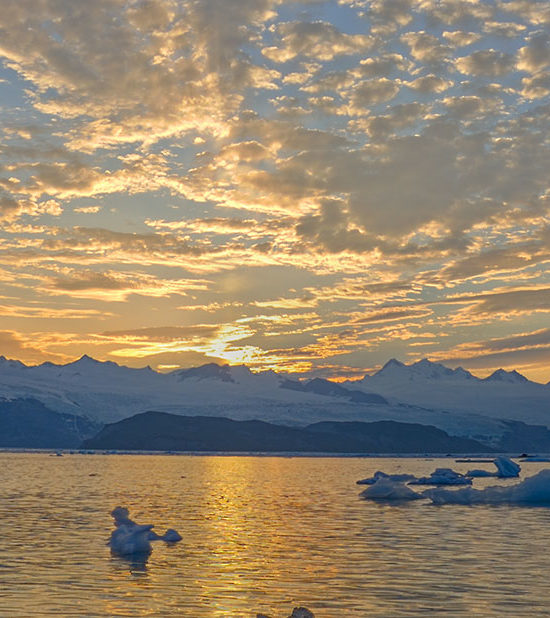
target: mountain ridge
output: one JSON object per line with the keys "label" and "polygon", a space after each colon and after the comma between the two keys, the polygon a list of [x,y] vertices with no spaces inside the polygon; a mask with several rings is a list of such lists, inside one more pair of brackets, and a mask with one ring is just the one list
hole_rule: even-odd
{"label": "mountain ridge", "polygon": [[109,361],[98,361],[84,354],[80,359],[64,365],[49,363],[29,366],[0,357],[0,397],[8,400],[34,398],[52,411],[85,417],[96,423],[112,423],[148,410],[184,415],[222,416],[235,420],[257,419],[296,427],[324,421],[397,421],[432,425],[453,435],[496,442],[509,430],[505,420],[550,428],[550,387],[530,381],[517,372],[497,371],[487,378],[479,378],[461,368],[452,369],[426,359],[407,365],[392,358],[378,371],[359,380],[339,382],[308,376],[298,380],[272,371],[254,372],[245,365],[211,364],[160,373],[148,367],[135,369]]}
{"label": "mountain ridge", "polygon": [[297,452],[348,453],[440,453],[455,452],[472,453],[489,452],[493,449],[476,441],[451,436],[435,427],[391,421],[364,423],[329,422],[312,424],[302,428],[295,428],[272,424],[259,420],[237,421],[221,417],[180,416],[159,412],[149,411],[105,426],[95,437],[85,440],[82,445],[83,449],[124,450],[156,450],[214,452]]}

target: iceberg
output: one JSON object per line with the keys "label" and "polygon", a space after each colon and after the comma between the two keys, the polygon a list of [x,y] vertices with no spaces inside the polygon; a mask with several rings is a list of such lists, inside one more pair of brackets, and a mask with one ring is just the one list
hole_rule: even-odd
{"label": "iceberg", "polygon": [[414,475],[405,473],[401,474],[392,474],[394,475],[387,474],[382,471],[376,471],[372,477],[365,478],[355,482],[360,485],[371,485],[377,482],[381,478],[402,482],[406,481],[410,481],[416,478]]}
{"label": "iceberg", "polygon": [[422,477],[418,478],[411,474],[404,473],[400,474],[387,474],[382,471],[376,471],[373,476],[357,481],[358,485],[373,485],[382,479],[414,485],[468,485],[472,483],[471,479],[466,476],[454,471],[449,468],[438,468],[428,477]]}
{"label": "iceberg", "polygon": [[497,472],[491,472],[484,470],[475,469],[467,472],[465,476],[476,478],[486,477],[509,478],[518,478],[521,470],[520,465],[514,462],[509,458],[501,456],[494,459],[493,462],[497,468]]}
{"label": "iceberg", "polygon": [[409,482],[410,485],[472,485],[472,479],[449,468],[438,468],[428,477],[422,477],[414,479]]}
{"label": "iceberg", "polygon": [[385,500],[398,501],[415,500],[423,498],[423,495],[414,491],[405,485],[403,481],[395,480],[389,477],[381,477],[372,484],[360,494],[363,498],[373,500]]}
{"label": "iceberg", "polygon": [[550,505],[550,469],[541,471],[537,474],[511,486],[494,486],[479,490],[470,487],[456,490],[451,490],[436,488],[424,491],[422,496],[428,498],[435,504],[440,505],[449,504],[472,505],[480,504],[501,505]]}
{"label": "iceberg", "polygon": [[129,518],[129,510],[123,507],[117,507],[110,513],[114,520],[115,529],[111,534],[108,544],[111,548],[112,552],[122,556],[143,555],[148,555],[152,552],[151,541],[162,540],[170,543],[174,543],[183,540],[178,532],[172,529],[168,529],[164,535],[159,535],[152,531],[154,524],[140,525],[136,523]]}

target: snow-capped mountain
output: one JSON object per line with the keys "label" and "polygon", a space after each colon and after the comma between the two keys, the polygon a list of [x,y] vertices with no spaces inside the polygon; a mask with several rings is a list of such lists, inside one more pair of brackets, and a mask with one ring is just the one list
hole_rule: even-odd
{"label": "snow-capped mountain", "polygon": [[548,426],[550,422],[550,390],[547,385],[532,382],[516,371],[507,372],[501,369],[484,379],[478,378],[461,368],[452,369],[425,359],[410,365],[406,365],[392,358],[380,371],[357,381],[347,381],[344,386],[376,393],[381,395],[392,401],[404,402],[416,406],[434,409],[449,413],[468,412],[494,418],[515,420]]}
{"label": "snow-capped mountain", "polygon": [[515,384],[519,384],[529,382],[527,378],[518,372],[514,370],[509,372],[502,369],[499,369],[483,380],[488,381],[492,381],[505,382]]}
{"label": "snow-capped mountain", "polygon": [[460,367],[455,369],[448,368],[441,364],[424,359],[410,365],[407,365],[395,359],[390,359],[379,371],[372,376],[365,376],[362,381],[365,383],[372,378],[388,380],[406,381],[431,380],[444,380],[455,379],[462,380],[475,378],[472,374]]}
{"label": "snow-capped mountain", "polygon": [[425,360],[407,366],[393,358],[378,372],[359,380],[339,384],[321,379],[295,381],[273,371],[254,373],[248,367],[211,364],[162,374],[149,368],[137,369],[125,367],[112,362],[101,362],[84,355],[77,361],[63,365],[48,363],[32,366],[0,357],[0,398],[9,399],[33,398],[56,412],[87,417],[95,422],[108,423],[150,410],[186,415],[221,416],[238,420],[259,419],[275,423],[301,426],[320,421],[365,421],[392,420],[434,425],[453,435],[489,439],[511,430],[505,421],[517,421],[550,427],[550,387],[531,382],[516,372],[498,371],[488,378],[480,379],[461,368],[453,369]]}

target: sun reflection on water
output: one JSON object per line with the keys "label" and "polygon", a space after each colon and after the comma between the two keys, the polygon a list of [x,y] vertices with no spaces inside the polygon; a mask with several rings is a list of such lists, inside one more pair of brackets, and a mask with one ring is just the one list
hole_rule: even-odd
{"label": "sun reflection on water", "polygon": [[[550,557],[539,549],[550,542],[549,509],[445,506],[436,508],[419,502],[398,507],[361,501],[355,481],[380,469],[424,475],[442,464],[436,460],[244,457],[94,456],[50,457],[46,455],[1,453],[0,458],[4,479],[0,509],[4,533],[0,571],[4,584],[0,590],[0,606],[8,617],[50,616],[176,616],[228,618],[253,617],[260,611],[275,618],[287,616],[295,605],[305,605],[314,610],[317,618],[411,616],[418,615],[473,616],[542,616],[550,601],[546,578]],[[182,542],[172,547],[158,542],[146,563],[112,557],[106,544],[111,526],[110,510],[119,503],[127,506],[134,521],[154,524],[157,531],[175,527],[183,536]]]}

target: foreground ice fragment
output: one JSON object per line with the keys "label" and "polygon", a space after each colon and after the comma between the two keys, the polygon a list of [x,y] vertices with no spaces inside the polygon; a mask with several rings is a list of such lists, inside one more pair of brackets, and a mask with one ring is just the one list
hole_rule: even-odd
{"label": "foreground ice fragment", "polygon": [[434,504],[459,504],[463,505],[486,504],[550,505],[550,470],[546,469],[533,476],[528,478],[521,482],[514,485],[505,487],[495,486],[481,490],[466,488],[453,491],[439,488],[426,490],[422,495],[431,499]]}
{"label": "foreground ice fragment", "polygon": [[466,476],[477,478],[482,477],[514,478],[518,477],[521,470],[520,465],[514,462],[509,458],[500,456],[496,458],[493,462],[497,468],[497,472],[491,472],[484,470],[472,470],[467,472]]}
{"label": "foreground ice fragment", "polygon": [[449,468],[438,468],[428,477],[423,477],[412,480],[409,484],[414,485],[468,485],[472,484],[472,480],[461,474]]}
{"label": "foreground ice fragment", "polygon": [[124,556],[140,554],[149,554],[152,550],[151,541],[159,540],[163,540],[167,542],[179,542],[182,538],[177,531],[170,529],[163,535],[159,535],[152,531],[154,524],[140,525],[136,523],[129,518],[129,510],[123,507],[117,507],[110,513],[114,519],[115,529],[111,534],[108,544],[113,552]]}
{"label": "foreground ice fragment", "polygon": [[416,478],[414,475],[405,473],[401,474],[387,474],[382,471],[376,471],[373,476],[357,481],[357,484],[364,485],[371,485],[377,482],[381,478],[402,482],[406,481],[410,481]]}
{"label": "foreground ice fragment", "polygon": [[398,481],[390,478],[380,477],[375,483],[371,485],[360,494],[363,498],[374,500],[393,500],[397,501],[414,500],[424,497],[406,486],[403,481]]}

